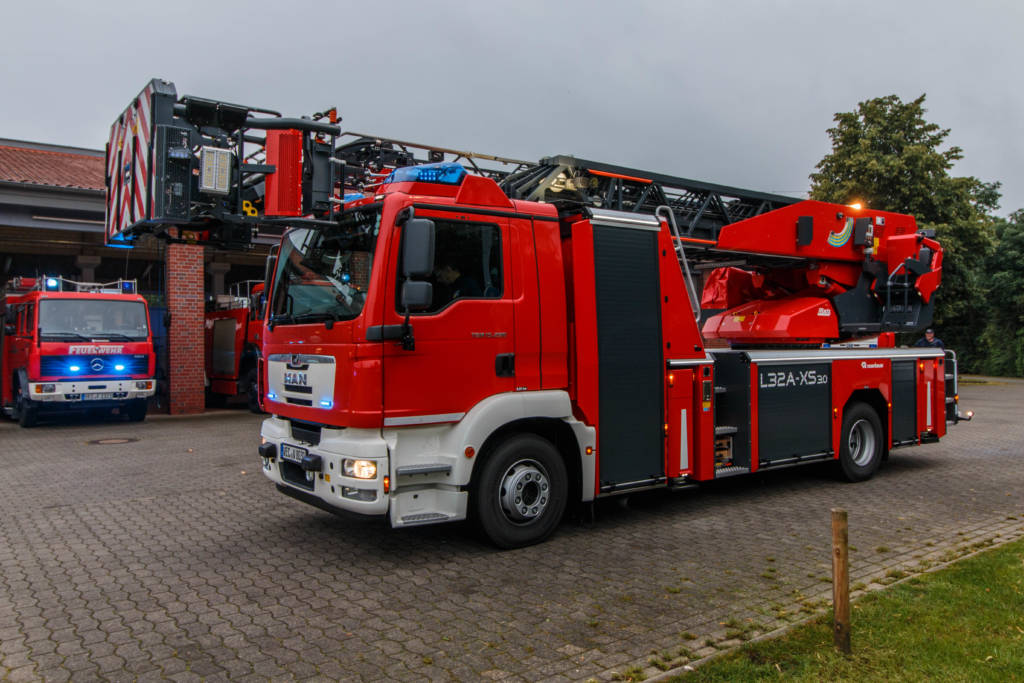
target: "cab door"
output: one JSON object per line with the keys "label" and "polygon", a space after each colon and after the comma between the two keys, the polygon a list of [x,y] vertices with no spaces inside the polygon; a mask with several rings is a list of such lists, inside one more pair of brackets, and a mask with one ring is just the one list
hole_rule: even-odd
{"label": "cab door", "polygon": [[[432,220],[435,226],[434,273],[427,279],[433,284],[433,300],[428,310],[409,316],[415,348],[407,351],[400,342],[384,342],[384,427],[457,421],[476,404],[491,395],[515,390],[514,313],[509,220],[499,216],[418,210],[415,216]],[[401,283],[397,276],[390,278],[385,304],[385,320],[389,325],[401,324],[405,314],[400,308]],[[389,273],[400,273],[401,248],[391,250]]]}
{"label": "cab door", "polygon": [[35,326],[34,316],[35,312],[35,304],[21,304],[15,307],[16,320],[15,329],[15,335],[8,340],[8,356],[11,362],[8,374],[12,375],[23,369],[26,373],[30,374],[29,364],[31,351],[33,347],[33,334]]}

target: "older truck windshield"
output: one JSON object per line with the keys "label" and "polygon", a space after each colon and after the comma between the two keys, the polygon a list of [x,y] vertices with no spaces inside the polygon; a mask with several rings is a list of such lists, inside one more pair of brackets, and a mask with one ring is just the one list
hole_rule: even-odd
{"label": "older truck windshield", "polygon": [[298,228],[289,231],[284,238],[276,270],[270,322],[275,325],[353,319],[360,314],[365,303],[374,254],[380,226],[381,208],[377,207],[347,212],[337,227]]}
{"label": "older truck windshield", "polygon": [[137,301],[124,301],[104,299],[42,299],[39,305],[39,334],[41,340],[92,339],[99,338],[138,341],[145,341],[149,336],[145,304]]}

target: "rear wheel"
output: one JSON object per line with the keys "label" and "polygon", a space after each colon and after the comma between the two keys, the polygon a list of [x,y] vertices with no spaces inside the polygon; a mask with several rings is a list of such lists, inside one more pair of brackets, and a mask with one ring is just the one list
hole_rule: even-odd
{"label": "rear wheel", "polygon": [[472,489],[472,507],[476,521],[484,535],[500,548],[515,548],[537,543],[547,538],[559,524],[566,506],[567,490],[567,475],[565,465],[559,453],[549,441],[535,435],[519,435],[502,442],[484,463]]}
{"label": "rear wheel", "polygon": [[863,403],[854,403],[847,408],[844,414],[840,444],[840,467],[845,478],[851,482],[863,481],[873,476],[881,463],[884,446],[881,423],[875,411],[869,406]]}

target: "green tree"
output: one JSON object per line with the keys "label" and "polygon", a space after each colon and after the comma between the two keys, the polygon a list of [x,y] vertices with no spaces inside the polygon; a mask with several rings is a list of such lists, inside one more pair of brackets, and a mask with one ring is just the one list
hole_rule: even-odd
{"label": "green tree", "polygon": [[982,341],[986,359],[984,369],[988,374],[1024,376],[1024,210],[1018,210],[996,225],[996,245],[986,262],[986,286],[989,303],[989,314]]}
{"label": "green tree", "polygon": [[944,251],[943,277],[936,303],[935,324],[943,341],[960,352],[962,369],[981,370],[982,364],[980,336],[985,325],[986,301],[983,277],[985,261],[993,246],[995,217],[991,214],[998,208],[1000,183],[986,183],[976,178],[949,175],[954,163],[963,157],[962,149],[954,145],[941,150],[950,131],[925,120],[924,95],[905,103],[896,94],[860,102],[856,111],[835,114],[835,126],[826,130],[832,142],[832,151],[823,158],[812,175],[811,199],[848,204],[858,199],[873,208],[914,215],[920,229],[934,229]]}

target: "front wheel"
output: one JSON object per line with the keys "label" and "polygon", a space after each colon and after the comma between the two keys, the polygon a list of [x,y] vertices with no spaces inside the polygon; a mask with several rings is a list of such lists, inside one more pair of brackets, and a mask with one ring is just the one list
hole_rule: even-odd
{"label": "front wheel", "polygon": [[484,535],[499,548],[514,548],[535,544],[547,538],[559,524],[566,506],[567,490],[567,475],[565,465],[559,453],[549,441],[535,435],[519,435],[502,442],[485,461],[472,489],[472,506],[476,521]]}
{"label": "front wheel", "polygon": [[136,422],[144,421],[147,413],[148,403],[146,399],[134,399],[123,411],[127,416],[129,421]]}
{"label": "front wheel", "polygon": [[32,401],[26,396],[19,385],[16,390],[14,410],[11,417],[19,423],[22,428],[30,428],[35,426],[37,422],[37,409],[32,405]]}
{"label": "front wheel", "polygon": [[246,375],[245,382],[248,407],[251,412],[258,414],[263,413],[260,403],[258,380],[258,372],[257,368],[251,368]]}
{"label": "front wheel", "polygon": [[874,475],[880,465],[884,449],[883,435],[880,421],[875,411],[868,404],[856,403],[849,406],[844,414],[840,443],[840,467],[845,478],[852,482],[863,481]]}

